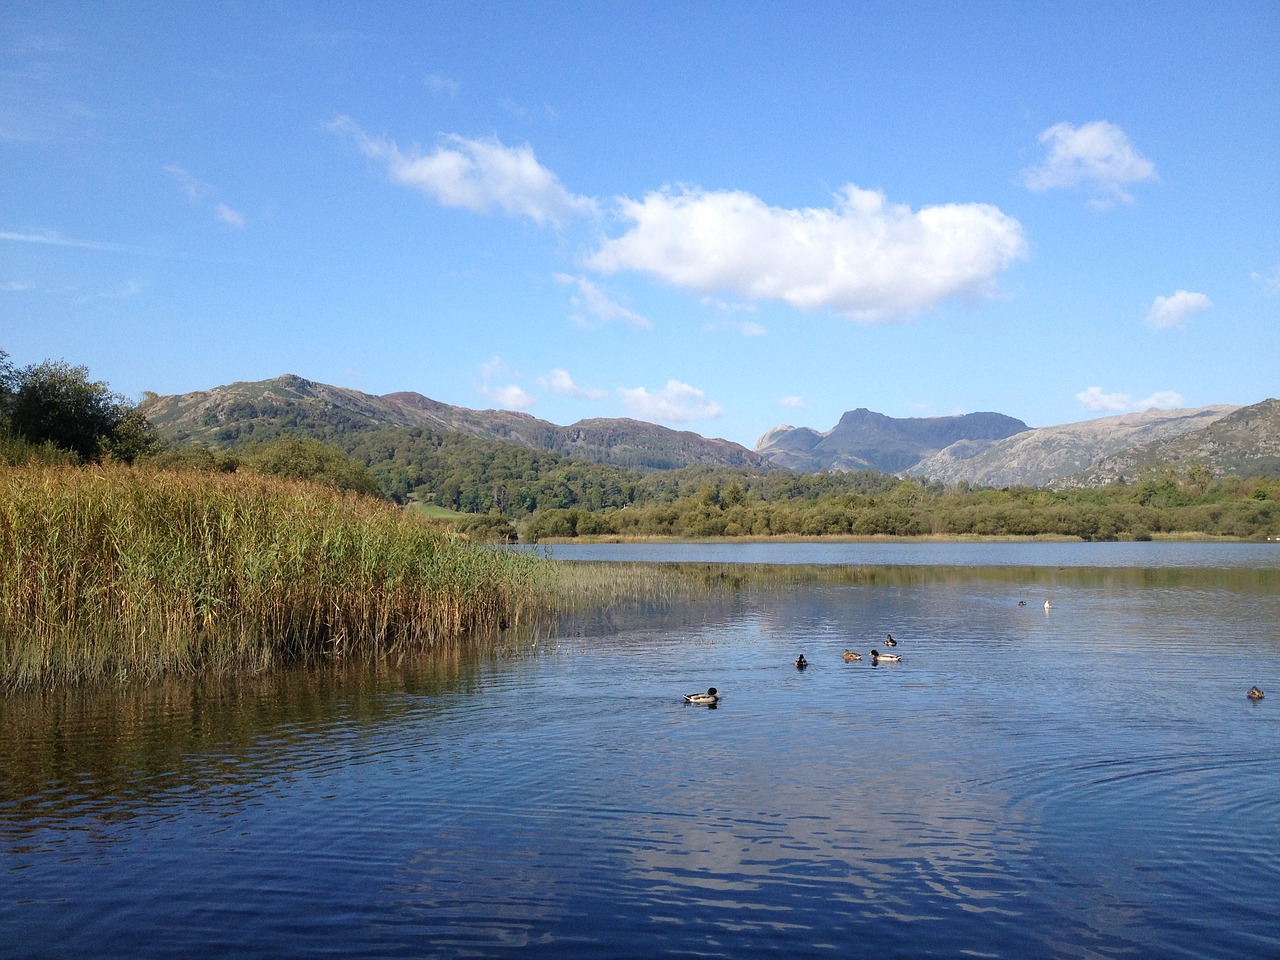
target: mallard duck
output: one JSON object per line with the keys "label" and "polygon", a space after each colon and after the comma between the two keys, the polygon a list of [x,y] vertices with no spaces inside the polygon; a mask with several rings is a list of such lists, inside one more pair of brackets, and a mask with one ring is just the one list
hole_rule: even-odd
{"label": "mallard duck", "polygon": [[797,668],[802,670],[806,668],[809,664],[802,652],[794,662]]}
{"label": "mallard duck", "polygon": [[887,646],[893,647],[897,645],[897,641],[893,638],[891,634],[887,634],[886,642]]}
{"label": "mallard duck", "polygon": [[843,652],[843,658],[845,662],[849,662],[860,661],[862,658],[861,654],[845,649]]}
{"label": "mallard duck", "polygon": [[716,704],[720,698],[716,687],[709,687],[706,693],[696,693],[685,695],[683,698],[685,702],[693,704],[707,705]]}
{"label": "mallard duck", "polygon": [[1263,699],[1265,695],[1263,691],[1256,686],[1252,686],[1246,696],[1251,700],[1257,701]]}
{"label": "mallard duck", "polygon": [[873,648],[871,655],[873,663],[881,661],[888,662],[901,662],[901,656],[896,654],[882,654]]}

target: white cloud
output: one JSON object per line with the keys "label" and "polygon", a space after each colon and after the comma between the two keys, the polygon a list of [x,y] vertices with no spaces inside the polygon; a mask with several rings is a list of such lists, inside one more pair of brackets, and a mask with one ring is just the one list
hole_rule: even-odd
{"label": "white cloud", "polygon": [[701,390],[671,378],[662,390],[651,392],[644,387],[632,388],[619,388],[619,392],[628,408],[643,419],[659,422],[683,422],[719,416],[723,410],[719,404],[709,400]]}
{"label": "white cloud", "polygon": [[340,116],[327,125],[332,132],[350,136],[365,155],[384,164],[394,182],[419,190],[444,205],[485,213],[497,209],[513,216],[525,216],[538,223],[561,223],[573,217],[595,215],[595,200],[570,193],[550,170],[540,164],[529,146],[508,147],[496,140],[474,140],[455,135],[446,136],[434,151],[425,155],[416,149],[404,153],[393,140],[369,136],[350,117]]}
{"label": "white cloud", "polygon": [[1184,400],[1178,393],[1171,391],[1160,391],[1136,402],[1129,394],[1115,393],[1104,393],[1101,387],[1092,386],[1076,395],[1076,399],[1084,408],[1095,412],[1118,413],[1146,411],[1153,408],[1162,409],[1174,409],[1183,406]]}
{"label": "white cloud", "polygon": [[620,237],[605,240],[587,265],[606,274],[625,269],[641,271],[683,288],[709,293],[727,292],[751,300],[780,300],[802,310],[832,309],[859,321],[884,321],[908,316],[951,298],[973,301],[994,295],[996,274],[1027,253],[1021,225],[991,205],[955,204],[912,210],[905,205],[888,203],[884,194],[848,185],[836,197],[832,208],[791,209],[771,207],[753,195],[739,191],[651,191],[643,200],[619,199],[620,214],[633,225]]}
{"label": "white cloud", "polygon": [[500,356],[495,355],[492,359],[479,365],[479,371],[482,377],[487,381],[494,378],[503,377],[507,375],[509,371],[507,366]]}
{"label": "white cloud", "polygon": [[806,404],[802,397],[795,395],[781,397],[778,402],[782,406],[790,408],[804,408]]}
{"label": "white cloud", "polygon": [[1155,165],[1133,147],[1124,131],[1117,125],[1099,119],[1076,127],[1069,123],[1058,123],[1043,131],[1038,139],[1048,150],[1040,164],[1023,170],[1024,182],[1033,191],[1090,186],[1099,194],[1092,203],[1105,209],[1117,202],[1130,203],[1133,198],[1124,190],[1125,185],[1156,179]]}
{"label": "white cloud", "polygon": [[562,284],[573,286],[578,292],[569,299],[577,312],[572,317],[574,322],[585,329],[592,329],[608,323],[620,323],[632,329],[651,330],[654,325],[647,318],[613,301],[597,284],[586,278],[557,273],[554,278]]}
{"label": "white cloud", "polygon": [[556,368],[546,377],[540,378],[539,382],[550,392],[557,395],[594,400],[601,399],[608,395],[605,391],[578,386],[573,380],[568,371],[561,368]]}
{"label": "white cloud", "polygon": [[223,203],[219,202],[216,206],[215,215],[218,220],[237,228],[243,228],[245,225],[245,216],[240,212],[235,210]]}
{"label": "white cloud", "polygon": [[1157,409],[1175,409],[1185,406],[1184,400],[1181,395],[1173,391],[1159,391],[1144,399],[1138,401],[1135,406],[1138,410]]}
{"label": "white cloud", "polygon": [[1145,318],[1145,323],[1150,327],[1157,330],[1183,327],[1190,316],[1208,309],[1212,306],[1210,299],[1202,293],[1177,290],[1172,296],[1156,296]]}
{"label": "white cloud", "polygon": [[486,386],[481,388],[482,395],[489,399],[500,409],[519,410],[524,410],[532,406],[535,401],[517,384],[508,384],[498,387],[490,387]]}

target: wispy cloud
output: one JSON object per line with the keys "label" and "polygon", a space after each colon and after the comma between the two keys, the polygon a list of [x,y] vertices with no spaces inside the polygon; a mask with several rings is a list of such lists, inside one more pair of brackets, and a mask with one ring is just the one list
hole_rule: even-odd
{"label": "wispy cloud", "polygon": [[586,329],[592,329],[606,324],[619,323],[636,330],[651,330],[654,326],[647,318],[615,302],[595,283],[588,278],[558,273],[554,277],[559,283],[573,287],[577,292],[569,299],[576,312],[571,317],[575,324]]}
{"label": "wispy cloud", "polygon": [[1101,387],[1092,386],[1076,395],[1076,399],[1085,409],[1096,412],[1116,413],[1139,412],[1151,409],[1175,409],[1184,405],[1183,399],[1178,393],[1171,391],[1161,391],[1142,399],[1136,400],[1129,394],[1104,392]]}
{"label": "wispy cloud", "polygon": [[596,400],[602,399],[608,395],[606,391],[578,386],[566,369],[556,368],[548,375],[539,379],[539,383],[548,391],[557,395],[583,399]]}
{"label": "wispy cloud", "polygon": [[111,290],[81,297],[76,302],[82,304],[98,301],[131,299],[141,293],[145,288],[144,284],[136,280],[130,280]]}
{"label": "wispy cloud", "polygon": [[221,222],[237,228],[244,228],[246,221],[245,216],[240,212],[235,210],[223,203],[219,202],[215,208],[215,218]]}
{"label": "wispy cloud", "polygon": [[428,90],[451,98],[456,96],[460,90],[461,86],[460,82],[455,79],[433,73],[424,78],[424,84]]}
{"label": "wispy cloud", "polygon": [[14,242],[93,250],[118,253],[156,255],[166,255],[161,251],[154,249],[101,241],[85,240],[64,237],[57,232],[25,233],[0,231],[0,240]]}
{"label": "wispy cloud", "polygon": [[994,295],[997,274],[1027,253],[1021,225],[992,205],[954,204],[913,210],[902,204],[890,204],[883,193],[846,185],[830,208],[789,209],[770,206],[752,194],[740,191],[666,190],[648,193],[643,200],[619,199],[620,215],[632,225],[622,236],[605,240],[587,262],[590,268],[606,273],[635,269],[682,288],[709,294],[726,292],[750,300],[780,300],[802,310],[831,309],[858,321],[888,321],[907,317],[952,298],[972,302]]}
{"label": "wispy cloud", "polygon": [[216,200],[218,189],[211,184],[193,175],[178,164],[166,164],[163,169],[177,184],[192,204],[201,207],[212,207],[213,216],[218,221],[239,229],[245,226],[246,220],[243,214],[224,203]]}
{"label": "wispy cloud", "polygon": [[1263,293],[1268,296],[1280,294],[1280,264],[1268,274],[1257,272],[1251,273],[1251,280],[1260,285]]}
{"label": "wispy cloud", "polygon": [[421,191],[443,205],[481,212],[500,211],[512,216],[524,216],[540,224],[561,224],[572,218],[596,214],[595,200],[570,193],[553,173],[539,163],[529,145],[509,147],[498,141],[469,139],[456,135],[445,136],[435,150],[425,154],[415,148],[405,152],[391,139],[368,135],[351,117],[339,116],[327,125],[332,132],[352,138],[364,155],[383,164],[393,181]]}
{"label": "wispy cloud", "polygon": [[726,317],[721,317],[705,323],[702,328],[705,333],[731,333],[747,337],[758,337],[767,335],[767,329],[761,324],[752,320],[741,321]]}
{"label": "wispy cloud", "polygon": [[1146,325],[1157,330],[1183,327],[1189,317],[1210,308],[1212,304],[1208,296],[1202,293],[1178,290],[1170,296],[1156,296],[1145,318]]}
{"label": "wispy cloud", "polygon": [[641,418],[660,423],[677,423],[717,417],[723,412],[721,405],[706,398],[704,391],[671,378],[662,390],[650,391],[643,387],[618,389],[627,407]]}
{"label": "wispy cloud", "polygon": [[778,402],[782,406],[790,408],[804,408],[806,404],[802,397],[797,395],[791,395],[780,398]]}
{"label": "wispy cloud", "polygon": [[1054,125],[1040,133],[1039,142],[1046,147],[1047,153],[1041,163],[1023,170],[1024,181],[1029,190],[1040,191],[1062,188],[1088,187],[1095,192],[1091,204],[1103,210],[1118,202],[1131,204],[1133,197],[1124,189],[1129,185],[1157,178],[1154,164],[1134,147],[1121,127],[1099,119],[1077,127],[1065,121]]}

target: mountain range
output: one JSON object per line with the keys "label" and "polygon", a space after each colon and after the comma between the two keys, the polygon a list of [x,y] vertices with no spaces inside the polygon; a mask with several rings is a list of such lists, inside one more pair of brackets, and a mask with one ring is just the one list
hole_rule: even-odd
{"label": "mountain range", "polygon": [[291,427],[325,427],[329,433],[378,429],[387,426],[447,431],[635,470],[664,470],[699,464],[767,469],[772,466],[764,457],[738,444],[631,419],[589,419],[562,427],[523,413],[504,410],[475,410],[442,403],[415,392],[398,392],[380,396],[323,384],[288,374],[267,381],[243,382],[180,395],[146,395],[139,408],[167,441],[229,448],[266,434],[288,433]]}
{"label": "mountain range", "polygon": [[763,434],[754,451],[735,443],[631,419],[588,419],[562,427],[520,412],[461,408],[412,392],[372,395],[287,374],[267,381],[243,382],[180,395],[147,394],[139,407],[167,441],[231,448],[253,440],[302,430],[332,436],[387,427],[435,429],[635,470],[664,470],[695,465],[816,472],[822,470],[867,470],[977,486],[1072,487],[1131,481],[1149,471],[1200,463],[1222,476],[1280,472],[1280,401],[1271,399],[1246,407],[1220,405],[1184,410],[1155,410],[1035,429],[1012,417],[989,412],[934,418],[893,418],[862,408],[848,412],[828,431],[782,425]]}

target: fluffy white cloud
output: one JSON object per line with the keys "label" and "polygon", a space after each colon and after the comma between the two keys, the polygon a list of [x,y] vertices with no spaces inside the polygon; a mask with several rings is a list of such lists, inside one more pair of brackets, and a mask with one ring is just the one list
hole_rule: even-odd
{"label": "fluffy white cloud", "polygon": [[578,386],[566,369],[556,368],[548,376],[540,378],[539,382],[548,391],[557,395],[594,400],[601,399],[608,395],[605,391]]}
{"label": "fluffy white cloud", "polygon": [[1161,409],[1173,409],[1181,407],[1184,403],[1183,399],[1178,393],[1171,391],[1161,391],[1143,399],[1135,401],[1130,395],[1119,393],[1104,393],[1101,387],[1092,386],[1075,395],[1077,400],[1085,409],[1096,412],[1116,413],[1139,412],[1154,408]]}
{"label": "fluffy white cloud", "polygon": [[647,318],[616,303],[596,284],[587,278],[558,273],[554,277],[560,283],[574,287],[578,293],[571,296],[570,301],[576,311],[572,318],[575,323],[585,329],[591,329],[605,324],[619,323],[636,330],[650,330],[654,326]]}
{"label": "fluffy white cloud", "polygon": [[432,153],[405,152],[391,139],[369,136],[350,118],[342,115],[328,124],[331,131],[352,137],[364,154],[384,164],[393,181],[421,191],[444,205],[485,213],[497,209],[513,216],[525,216],[538,223],[561,223],[574,217],[593,215],[597,209],[594,200],[570,193],[550,170],[540,164],[529,146],[509,147],[496,140],[476,140],[450,134]]}
{"label": "fluffy white cloud", "polygon": [[720,404],[708,400],[701,389],[670,379],[662,390],[651,392],[644,387],[632,388],[619,388],[619,392],[628,408],[642,419],[658,422],[683,422],[719,416],[723,410]]}
{"label": "fluffy white cloud", "polygon": [[1145,319],[1147,325],[1157,330],[1182,327],[1190,316],[1210,308],[1212,304],[1209,298],[1202,293],[1177,290],[1172,296],[1156,296]]}
{"label": "fluffy white cloud", "polygon": [[501,409],[518,410],[524,410],[532,406],[534,402],[532,397],[517,384],[508,384],[503,386],[493,387],[486,386],[481,388],[481,393]]}
{"label": "fluffy white cloud", "polygon": [[1099,119],[1077,127],[1065,122],[1053,125],[1040,134],[1038,141],[1048,149],[1045,157],[1039,164],[1022,171],[1027,188],[1037,191],[1089,185],[1101,195],[1094,199],[1094,205],[1105,208],[1119,202],[1129,203],[1133,200],[1123,187],[1127,185],[1157,178],[1154,164],[1133,147],[1124,131],[1117,125]]}
{"label": "fluffy white cloud", "polygon": [[626,269],[644,272],[680,287],[707,293],[727,292],[751,300],[780,300],[802,310],[832,309],[860,321],[883,321],[908,316],[952,297],[971,302],[994,294],[996,274],[1027,253],[1021,224],[991,205],[953,204],[912,210],[904,205],[888,203],[885,194],[848,185],[837,195],[831,208],[788,209],[769,206],[754,195],[739,191],[667,190],[648,193],[643,200],[619,199],[620,214],[633,225],[621,236],[606,240],[587,262],[591,268],[608,273]]}

